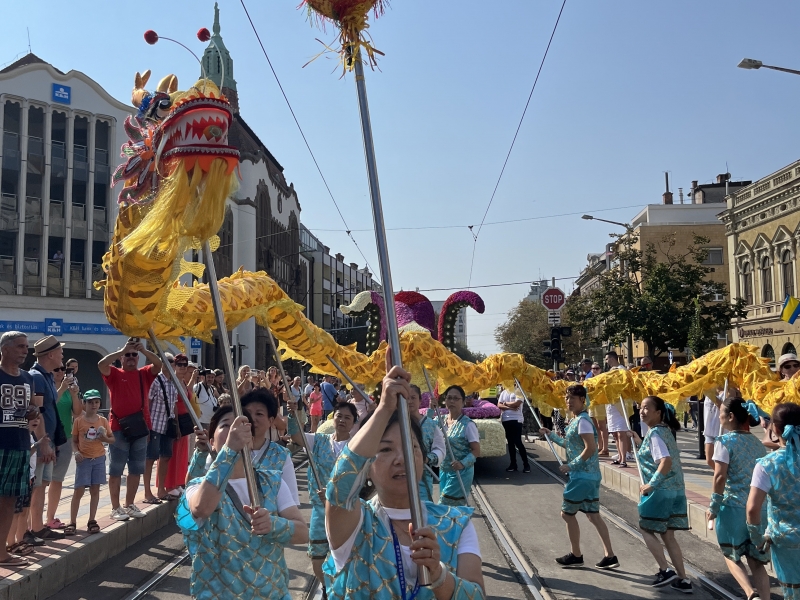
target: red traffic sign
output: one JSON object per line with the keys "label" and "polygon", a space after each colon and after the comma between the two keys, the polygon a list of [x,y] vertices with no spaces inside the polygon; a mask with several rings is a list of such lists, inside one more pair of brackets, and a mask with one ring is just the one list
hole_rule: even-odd
{"label": "red traffic sign", "polygon": [[563,291],[558,288],[552,287],[547,289],[542,296],[542,303],[548,310],[559,310],[564,306],[566,299]]}

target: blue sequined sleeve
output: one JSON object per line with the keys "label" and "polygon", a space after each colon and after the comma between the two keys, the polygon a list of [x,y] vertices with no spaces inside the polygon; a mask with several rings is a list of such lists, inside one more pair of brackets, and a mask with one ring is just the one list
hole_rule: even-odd
{"label": "blue sequined sleeve", "polygon": [[326,490],[326,498],[331,505],[348,510],[353,510],[359,498],[359,493],[367,477],[369,467],[375,458],[365,458],[352,451],[349,447],[345,446],[335,463]]}

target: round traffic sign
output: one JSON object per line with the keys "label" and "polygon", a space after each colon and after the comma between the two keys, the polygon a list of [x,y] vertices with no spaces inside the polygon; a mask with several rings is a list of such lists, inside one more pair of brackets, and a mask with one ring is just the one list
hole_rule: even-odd
{"label": "round traffic sign", "polygon": [[542,303],[548,310],[558,310],[562,308],[565,303],[565,294],[558,288],[552,287],[547,289],[542,296]]}

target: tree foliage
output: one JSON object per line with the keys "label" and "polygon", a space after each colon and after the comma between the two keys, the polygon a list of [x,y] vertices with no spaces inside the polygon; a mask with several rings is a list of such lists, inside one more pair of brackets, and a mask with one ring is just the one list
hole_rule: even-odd
{"label": "tree foliage", "polygon": [[715,301],[715,297],[727,295],[727,285],[708,279],[711,268],[702,264],[708,258],[708,251],[703,247],[710,239],[694,235],[692,244],[683,249],[677,247],[675,234],[664,236],[657,245],[650,243],[642,250],[635,248],[637,237],[627,235],[618,237],[618,268],[613,268],[600,275],[598,286],[575,300],[570,312],[574,325],[582,335],[599,343],[607,341],[614,345],[622,344],[629,333],[646,343],[650,355],[656,357],[672,348],[682,349],[688,346],[691,330],[693,343],[705,351],[715,346],[716,335],[731,328],[732,319],[746,317],[745,301],[739,298],[735,303]]}
{"label": "tree foliage", "polygon": [[522,354],[528,363],[544,368],[552,368],[552,360],[543,356],[543,342],[550,339],[550,329],[547,319],[547,310],[539,303],[523,300],[509,312],[507,321],[495,329],[495,340],[504,352]]}

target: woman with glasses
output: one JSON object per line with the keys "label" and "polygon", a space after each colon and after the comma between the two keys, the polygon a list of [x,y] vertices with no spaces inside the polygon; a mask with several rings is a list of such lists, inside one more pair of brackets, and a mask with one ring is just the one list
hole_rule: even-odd
{"label": "woman with glasses", "polygon": [[451,506],[462,506],[468,504],[468,499],[465,494],[469,495],[474,475],[474,465],[476,460],[480,455],[480,437],[477,427],[473,421],[463,413],[465,402],[465,392],[461,387],[452,385],[444,393],[446,407],[449,413],[446,420],[447,432],[453,456],[448,453],[441,465],[440,472],[440,503]]}

